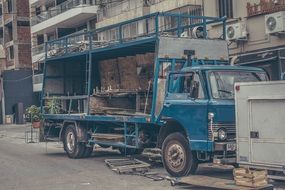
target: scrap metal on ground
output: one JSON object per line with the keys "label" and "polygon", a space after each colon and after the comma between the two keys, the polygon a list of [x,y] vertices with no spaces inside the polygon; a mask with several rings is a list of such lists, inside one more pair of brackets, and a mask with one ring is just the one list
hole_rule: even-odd
{"label": "scrap metal on ground", "polygon": [[120,174],[127,174],[137,172],[135,173],[139,172],[144,173],[149,171],[151,165],[145,162],[141,161],[137,159],[127,158],[123,158],[125,159],[106,159],[105,162],[107,165],[109,167],[114,171]]}

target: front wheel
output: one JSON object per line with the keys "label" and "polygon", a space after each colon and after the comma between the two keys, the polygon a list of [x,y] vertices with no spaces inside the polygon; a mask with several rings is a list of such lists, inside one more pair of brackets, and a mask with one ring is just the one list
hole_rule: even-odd
{"label": "front wheel", "polygon": [[196,172],[198,165],[198,161],[196,157],[192,152],[189,146],[188,140],[185,137],[185,136],[178,132],[171,134],[167,136],[162,145],[162,157],[163,163],[165,168],[169,174],[176,177],[180,177],[185,176],[189,174],[193,174]]}

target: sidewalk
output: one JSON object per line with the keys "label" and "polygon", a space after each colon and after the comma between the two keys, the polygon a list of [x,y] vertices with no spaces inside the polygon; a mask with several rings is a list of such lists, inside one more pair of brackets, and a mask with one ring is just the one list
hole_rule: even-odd
{"label": "sidewalk", "polygon": [[[25,139],[25,132],[31,130],[31,123],[26,123],[28,124],[18,125],[14,124],[4,125],[0,125],[0,138],[6,137],[18,139]],[[34,133],[38,132],[40,130],[38,129],[33,129]]]}

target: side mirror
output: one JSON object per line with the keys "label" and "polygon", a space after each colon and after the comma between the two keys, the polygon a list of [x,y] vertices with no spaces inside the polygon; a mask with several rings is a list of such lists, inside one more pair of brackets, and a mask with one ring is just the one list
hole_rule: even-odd
{"label": "side mirror", "polygon": [[192,87],[190,93],[190,97],[194,99],[197,99],[199,96],[199,86],[200,86],[198,81],[194,81],[192,85]]}

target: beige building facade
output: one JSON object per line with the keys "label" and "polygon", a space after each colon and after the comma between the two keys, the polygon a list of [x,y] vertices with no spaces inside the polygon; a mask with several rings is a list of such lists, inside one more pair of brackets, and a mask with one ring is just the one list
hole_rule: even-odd
{"label": "beige building facade", "polygon": [[[232,58],[232,64],[239,64],[249,66],[256,66],[264,68],[269,73],[271,80],[278,80],[284,78],[285,66],[285,32],[285,15],[283,11],[285,11],[285,0],[232,0],[231,7],[226,7],[226,13],[232,12],[232,17],[228,17],[227,28],[227,36],[229,43],[229,52]],[[213,3],[213,1],[205,1],[205,15],[219,16],[219,9],[225,7],[220,5],[221,1],[217,1]],[[213,31],[220,30],[219,26],[213,26]]]}
{"label": "beige building facade", "polygon": [[[96,5],[95,0],[29,0],[30,8],[31,36],[32,51],[33,75],[33,91],[40,94],[42,89],[44,58],[45,60],[45,42],[58,39],[59,38],[70,35],[93,29],[95,28],[96,18],[98,6]],[[81,39],[75,39],[79,41],[83,39]]]}
{"label": "beige building facade", "polygon": [[[285,46],[285,17],[282,11],[285,11],[285,0],[121,0],[123,1],[102,0],[98,14],[98,21],[95,27],[99,28],[114,24],[141,16],[157,12],[168,12],[185,13],[193,15],[200,15],[218,17],[226,16],[228,18],[227,23],[227,38],[229,46],[229,53],[231,57],[231,64],[237,64],[262,67],[267,71],[271,79],[278,80],[283,77],[285,70],[285,63],[283,49]],[[221,34],[221,25],[215,25],[207,29],[209,38],[218,38]],[[143,23],[138,23],[134,26],[130,26],[127,30],[130,30],[130,36],[137,34],[138,35],[144,33]],[[103,34],[98,37],[102,40],[111,40],[115,35],[115,31]],[[281,29],[274,31],[268,31],[268,24],[275,24]],[[272,16],[278,20],[272,22],[265,20]],[[279,19],[280,15],[284,19]]]}

